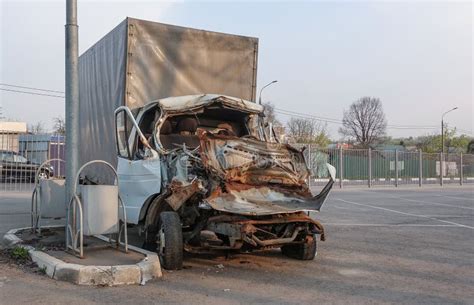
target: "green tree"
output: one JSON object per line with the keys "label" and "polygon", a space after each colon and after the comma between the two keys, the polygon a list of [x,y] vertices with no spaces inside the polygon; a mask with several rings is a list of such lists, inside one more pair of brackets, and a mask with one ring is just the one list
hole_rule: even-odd
{"label": "green tree", "polygon": [[472,138],[465,135],[460,135],[462,136],[451,138],[448,142],[448,147],[451,147],[455,149],[459,152],[463,152],[464,153],[468,152],[468,148],[469,144],[472,140]]}
{"label": "green tree", "polygon": [[[453,149],[457,152],[467,152],[469,143],[473,139],[466,135],[455,136],[456,134],[456,128],[446,128],[444,136],[445,138],[445,145],[448,149],[453,150]],[[430,135],[426,136],[421,136],[416,139],[416,146],[424,152],[431,153],[437,153],[441,151],[442,142],[441,135]]]}

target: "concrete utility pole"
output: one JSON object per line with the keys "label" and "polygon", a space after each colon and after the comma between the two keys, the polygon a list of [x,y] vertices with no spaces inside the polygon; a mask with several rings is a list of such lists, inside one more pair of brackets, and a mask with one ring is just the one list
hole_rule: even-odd
{"label": "concrete utility pole", "polygon": [[66,195],[65,202],[67,205],[72,196],[72,192],[74,183],[74,178],[78,169],[78,132],[79,126],[78,122],[79,108],[79,92],[78,69],[78,36],[77,13],[77,0],[66,0],[66,13],[65,36],[65,72],[66,104],[65,108],[66,126]]}

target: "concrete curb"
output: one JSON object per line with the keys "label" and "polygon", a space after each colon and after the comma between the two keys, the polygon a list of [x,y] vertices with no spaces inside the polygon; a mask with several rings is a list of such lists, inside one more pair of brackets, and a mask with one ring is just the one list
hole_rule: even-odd
{"label": "concrete curb", "polygon": [[8,231],[4,236],[2,242],[2,247],[5,248],[10,248],[17,244],[22,242],[22,240],[18,237],[16,235],[17,232],[25,229],[27,228],[20,228],[16,229],[13,229]]}
{"label": "concrete curb", "polygon": [[[45,271],[46,275],[56,280],[65,281],[80,285],[112,286],[137,284],[144,285],[148,281],[154,278],[158,278],[162,276],[160,261],[156,253],[129,245],[129,251],[133,251],[145,255],[144,259],[136,264],[130,265],[98,266],[88,265],[90,266],[67,263],[44,252],[39,251],[28,245],[22,245],[22,241],[16,234],[21,231],[28,230],[32,228],[20,228],[10,230],[4,235],[2,243],[4,248],[10,248],[14,246],[20,246],[27,249],[32,260],[34,262]],[[105,241],[109,240],[106,236],[95,236],[98,238]]]}

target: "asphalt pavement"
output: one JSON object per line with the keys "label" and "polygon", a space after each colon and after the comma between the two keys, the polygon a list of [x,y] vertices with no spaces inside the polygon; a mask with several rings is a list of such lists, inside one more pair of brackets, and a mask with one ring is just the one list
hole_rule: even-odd
{"label": "asphalt pavement", "polygon": [[[313,215],[326,226],[327,241],[318,243],[318,257],[313,261],[299,261],[283,257],[278,250],[253,254],[241,254],[228,257],[186,255],[184,270],[164,273],[163,278],[149,282],[144,286],[135,286],[104,288],[75,286],[68,283],[54,281],[44,276],[24,272],[11,265],[0,263],[0,304],[224,304],[448,304],[474,304],[474,204],[474,186],[448,186],[446,187],[407,188],[382,187],[371,189],[335,189],[319,214]],[[0,194],[0,235],[12,227],[29,226],[29,194],[5,192]]]}

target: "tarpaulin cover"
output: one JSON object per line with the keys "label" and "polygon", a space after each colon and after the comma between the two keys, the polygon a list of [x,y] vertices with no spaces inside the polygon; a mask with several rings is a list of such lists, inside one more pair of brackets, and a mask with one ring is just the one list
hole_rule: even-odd
{"label": "tarpaulin cover", "polygon": [[[127,18],[114,29],[79,57],[80,141],[80,164],[95,159],[101,159],[116,165],[117,161],[115,145],[114,124],[114,111],[118,106],[127,105],[132,109],[143,106],[150,101],[166,97],[207,93],[212,93],[232,96],[248,100],[255,101],[258,42],[256,38],[205,31],[135,19]],[[86,172],[89,178],[95,179],[108,176],[97,174],[97,168]]]}

